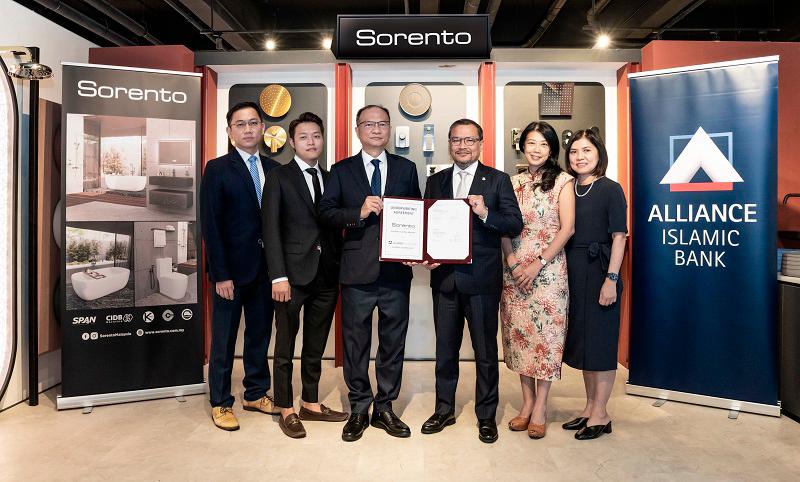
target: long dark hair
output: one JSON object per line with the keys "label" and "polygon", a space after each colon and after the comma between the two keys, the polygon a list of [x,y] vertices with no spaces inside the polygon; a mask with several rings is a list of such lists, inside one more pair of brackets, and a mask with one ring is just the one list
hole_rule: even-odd
{"label": "long dark hair", "polygon": [[558,163],[558,159],[560,152],[560,144],[557,133],[549,123],[540,121],[530,123],[521,133],[519,139],[521,150],[524,154],[527,137],[533,132],[539,132],[544,138],[548,144],[550,152],[549,157],[539,170],[542,174],[541,189],[546,192],[552,189],[558,176],[563,170]]}

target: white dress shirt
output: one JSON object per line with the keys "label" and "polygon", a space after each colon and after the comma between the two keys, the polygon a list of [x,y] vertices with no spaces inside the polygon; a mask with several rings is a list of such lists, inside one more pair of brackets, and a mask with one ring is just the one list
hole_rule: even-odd
{"label": "white dress shirt", "polygon": [[386,180],[388,171],[386,150],[382,151],[378,157],[374,158],[362,150],[361,153],[367,177],[368,184],[371,184],[372,176],[375,168],[371,161],[376,158],[381,161],[379,165],[381,177],[381,196],[385,193]]}
{"label": "white dress shirt", "polygon": [[461,178],[461,172],[466,172],[464,181],[465,185],[464,190],[468,194],[475,176],[478,164],[477,160],[465,169],[461,169],[455,162],[453,165],[453,177],[452,181],[453,187],[453,198],[456,198],[458,194],[457,191]]}
{"label": "white dress shirt", "polygon": [[[461,169],[455,162],[453,165],[453,176],[452,180],[453,188],[453,199],[457,198],[457,192],[461,176],[460,172],[465,172],[464,176],[467,176],[464,180],[465,185],[463,189],[468,194],[475,177],[477,168],[479,162],[477,160],[465,169]],[[486,215],[478,218],[485,223],[488,217],[488,208],[487,208]]]}
{"label": "white dress shirt", "polygon": [[303,173],[304,179],[311,195],[312,201],[316,202],[314,190],[313,185],[312,175],[306,171],[306,169],[313,168],[317,170],[317,176],[320,186],[321,192],[324,193],[324,183],[323,178],[321,173],[321,169],[318,162],[316,165],[312,166],[308,164],[301,159],[295,155],[294,160],[298,165]]}
{"label": "white dress shirt", "polygon": [[265,176],[262,164],[260,158],[260,153],[257,151],[255,154],[250,154],[242,150],[236,146],[236,149],[242,158],[245,164],[246,169],[250,172],[250,163],[248,159],[254,155],[255,155],[258,160],[256,163],[258,170],[261,187],[262,193],[265,183]]}

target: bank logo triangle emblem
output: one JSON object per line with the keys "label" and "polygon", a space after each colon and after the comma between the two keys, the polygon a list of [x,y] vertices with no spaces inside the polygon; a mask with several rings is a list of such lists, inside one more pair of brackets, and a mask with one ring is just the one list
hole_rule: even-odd
{"label": "bank logo triangle emblem", "polygon": [[[730,161],[714,142],[711,137],[703,128],[699,126],[659,184],[668,184],[672,192],[727,191],[733,190],[733,183],[743,182],[743,180]],[[691,182],[700,169],[710,178],[711,182]],[[676,136],[685,138],[690,136]]]}

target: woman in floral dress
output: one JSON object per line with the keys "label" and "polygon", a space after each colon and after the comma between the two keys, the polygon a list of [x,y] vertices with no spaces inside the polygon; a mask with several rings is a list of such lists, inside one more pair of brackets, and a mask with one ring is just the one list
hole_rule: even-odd
{"label": "woman in floral dress", "polygon": [[524,227],[519,237],[502,239],[503,254],[507,264],[501,301],[501,312],[504,358],[508,368],[520,374],[523,402],[519,415],[509,422],[509,428],[514,431],[527,430],[531,438],[539,439],[545,437],[547,398],[552,381],[560,379],[562,356],[567,327],[568,289],[567,266],[563,248],[574,232],[575,199],[573,189],[573,178],[562,170],[558,163],[559,141],[555,130],[545,122],[533,122],[524,129],[520,137],[521,148],[528,165],[527,170],[511,178],[524,220]]}

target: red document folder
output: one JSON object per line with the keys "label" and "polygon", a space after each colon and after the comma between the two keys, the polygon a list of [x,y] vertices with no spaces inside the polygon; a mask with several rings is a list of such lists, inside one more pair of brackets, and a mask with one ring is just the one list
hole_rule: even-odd
{"label": "red document folder", "polygon": [[[397,262],[420,262],[427,261],[430,263],[453,264],[472,264],[472,233],[473,213],[466,199],[447,200],[427,199],[416,199],[396,197],[384,197],[384,204],[388,200],[403,200],[414,204],[418,203],[424,211],[422,227],[422,257],[413,259],[393,257],[389,255],[384,256],[384,236],[388,227],[384,225],[385,215],[386,209],[383,210],[380,217],[380,231],[381,235],[379,256],[380,261]],[[449,258],[445,256],[430,256],[428,248],[429,214],[430,208],[440,201],[446,201],[449,203],[462,201],[468,213],[468,219],[466,227],[466,232],[460,233],[448,233],[462,243],[466,238],[468,253],[464,258]]]}

